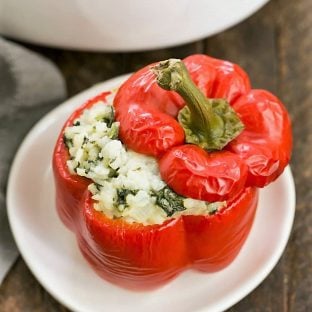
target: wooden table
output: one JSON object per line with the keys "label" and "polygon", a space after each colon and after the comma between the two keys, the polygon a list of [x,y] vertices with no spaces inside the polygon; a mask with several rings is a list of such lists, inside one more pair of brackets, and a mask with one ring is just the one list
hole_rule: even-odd
{"label": "wooden table", "polygon": [[[228,311],[312,311],[312,187],[312,82],[312,0],[289,1],[285,0],[273,0],[253,16],[231,29],[213,37],[182,46],[160,50],[136,53],[91,53],[67,51],[29,46],[32,49],[43,54],[54,61],[64,75],[67,83],[69,97],[96,83],[121,74],[134,71],[147,63],[172,57],[181,58],[194,53],[204,53],[238,63],[249,73],[254,87],[269,89],[280,97],[288,108],[293,119],[294,151],[291,164],[295,179],[297,194],[297,207],[294,227],[287,248],[278,264],[270,275],[260,286],[244,299]],[[11,270],[1,288],[0,297],[0,310],[4,312],[25,311],[69,311],[51,297],[33,277],[23,260],[19,258]]]}

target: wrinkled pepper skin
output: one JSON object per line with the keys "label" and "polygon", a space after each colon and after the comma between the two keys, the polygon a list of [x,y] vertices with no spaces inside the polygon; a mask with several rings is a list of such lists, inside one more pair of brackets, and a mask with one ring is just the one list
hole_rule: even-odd
{"label": "wrinkled pepper skin", "polygon": [[[155,288],[163,285],[184,270],[190,268],[206,272],[214,272],[224,268],[234,260],[242,247],[251,229],[256,211],[258,199],[258,186],[263,186],[276,179],[289,161],[291,146],[290,122],[286,111],[278,99],[266,91],[251,90],[247,74],[236,65],[197,54],[184,60],[193,80],[208,97],[225,97],[238,113],[245,126],[245,130],[222,151],[212,152],[207,161],[203,150],[196,146],[184,144],[184,132],[175,118],[178,112],[185,104],[179,95],[162,89],[155,84],[153,76],[147,67],[134,74],[121,86],[114,100],[116,118],[120,123],[120,137],[127,147],[142,153],[157,157],[163,177],[167,180],[177,181],[175,185],[181,188],[180,192],[186,196],[188,188],[195,192],[205,183],[200,180],[202,176],[201,165],[196,166],[194,159],[205,162],[213,173],[211,178],[209,199],[218,200],[226,193],[227,206],[210,216],[185,215],[178,218],[169,220],[160,225],[144,225],[137,223],[128,223],[120,219],[110,219],[93,208],[93,201],[87,188],[90,180],[69,173],[66,162],[69,155],[63,139],[64,129],[80,116],[84,109],[89,108],[100,100],[104,101],[109,93],[103,93],[81,106],[69,117],[58,138],[53,155],[53,168],[56,190],[56,203],[58,214],[65,225],[76,234],[79,247],[86,260],[101,277],[122,287],[134,290],[146,290]],[[183,151],[191,159],[187,166],[179,159]],[[201,197],[201,194],[191,193],[191,197]],[[188,184],[182,181],[194,181]],[[181,176],[174,180],[174,175]],[[221,168],[217,168],[219,160]]]}
{"label": "wrinkled pepper skin", "polygon": [[80,222],[76,229],[80,249],[85,257],[100,276],[107,280],[123,287],[139,290],[146,290],[161,286],[187,268],[192,268],[206,272],[213,272],[223,268],[233,261],[246,239],[254,219],[258,197],[257,188],[247,188],[224,210],[212,216],[183,216],[177,219],[170,220],[160,225],[152,225],[146,226],[139,224],[130,224],[120,220],[113,220],[108,218],[103,214],[94,210],[92,200],[88,191],[82,205]]}
{"label": "wrinkled pepper skin", "polygon": [[155,288],[163,285],[184,270],[191,267],[206,272],[213,272],[224,268],[235,258],[246,239],[252,225],[256,210],[258,197],[258,192],[256,188],[249,187],[244,189],[241,194],[232,200],[225,209],[212,216],[186,216],[170,220],[160,225],[154,225],[146,226],[134,223],[130,224],[119,219],[113,220],[108,218],[103,214],[93,209],[93,201],[87,187],[90,181],[77,175],[70,174],[67,167],[68,152],[63,140],[63,132],[66,127],[73,124],[74,120],[85,110],[100,100],[104,100],[109,93],[103,93],[83,105],[74,112],[67,121],[57,141],[53,157],[53,169],[56,188],[56,207],[60,218],[67,227],[76,234],[79,247],[83,255],[97,273],[103,278],[120,286],[134,290],[146,290]]}
{"label": "wrinkled pepper skin", "polygon": [[[182,98],[174,92],[161,89],[157,84],[149,66],[142,69],[130,77],[121,87],[114,100],[116,118],[120,123],[120,138],[127,146],[135,151],[160,158],[160,172],[163,179],[173,190],[182,195],[208,201],[227,200],[236,194],[244,186],[264,187],[276,179],[283,171],[290,159],[292,147],[291,120],[283,104],[273,95],[269,91],[251,89],[249,78],[245,72],[236,64],[202,55],[192,55],[183,60],[192,80],[208,98],[223,98],[227,100],[239,117],[245,127],[242,133],[221,151],[203,154],[201,149],[189,145],[185,146],[183,129],[176,119],[179,111],[185,104]],[[197,181],[196,190],[192,190],[190,180]],[[211,167],[207,175],[206,166]],[[219,163],[217,167],[210,162]]]}

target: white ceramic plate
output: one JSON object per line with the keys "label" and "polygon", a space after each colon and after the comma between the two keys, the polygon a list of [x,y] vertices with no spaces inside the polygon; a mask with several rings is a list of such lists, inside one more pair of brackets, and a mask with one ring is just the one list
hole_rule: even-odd
{"label": "white ceramic plate", "polygon": [[79,252],[74,235],[65,228],[57,216],[54,201],[54,187],[51,166],[51,157],[55,141],[64,122],[72,111],[86,100],[102,91],[108,90],[120,84],[127,76],[122,76],[95,86],[67,101],[46,115],[30,132],[20,147],[13,164],[10,175],[7,194],[8,214],[14,236],[22,256],[37,279],[55,298],[74,311],[89,312],[107,311],[130,312],[176,311],[185,312],[222,311],[239,301],[261,283],[277,263],[286,245],[293,222],[295,206],[295,190],[292,176],[289,166],[277,181],[261,191],[259,204],[254,225],[245,245],[236,259],[229,267],[218,273],[207,274],[190,271],[185,272],[172,282],[159,290],[145,293],[127,291],[117,287],[99,278],[92,270]]}
{"label": "white ceramic plate", "polygon": [[269,1],[267,0],[160,0],[155,1],[147,0],[74,0],[66,1],[44,0],[0,0],[0,33],[7,36],[39,44],[68,48],[89,50],[126,51],[152,49],[176,45],[200,39],[215,34],[228,28],[248,17]]}

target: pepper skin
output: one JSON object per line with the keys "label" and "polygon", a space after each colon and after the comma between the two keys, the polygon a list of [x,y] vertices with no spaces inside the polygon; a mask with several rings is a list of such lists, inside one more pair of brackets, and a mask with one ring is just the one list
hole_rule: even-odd
{"label": "pepper skin", "polygon": [[58,214],[65,225],[76,234],[80,250],[92,267],[101,277],[122,287],[134,290],[143,290],[152,289],[163,285],[184,270],[190,268],[206,272],[214,272],[224,268],[234,260],[245,242],[254,220],[258,198],[258,187],[266,185],[277,178],[289,161],[291,148],[291,132],[289,118],[285,109],[278,99],[266,91],[251,90],[247,74],[236,65],[201,55],[194,55],[184,60],[193,80],[208,97],[225,97],[244,123],[245,130],[222,150],[208,153],[197,146],[184,143],[185,138],[183,129],[175,118],[180,110],[185,104],[182,98],[174,92],[162,90],[155,82],[155,78],[148,66],[134,74],[121,86],[114,100],[116,118],[120,123],[120,138],[127,147],[142,153],[157,157],[162,175],[169,185],[178,188],[181,195],[210,200],[227,200],[227,205],[213,215],[206,216],[184,215],[178,218],[169,220],[160,225],[144,225],[137,223],[128,223],[120,219],[110,219],[93,208],[93,201],[87,188],[90,180],[69,173],[66,162],[69,156],[63,137],[65,127],[72,125],[83,110],[106,98],[109,93],[104,93],[89,101],[76,110],[66,122],[57,141],[53,156],[53,169],[56,188],[56,203]]}
{"label": "pepper skin", "polygon": [[125,288],[133,290],[149,290],[163,285],[175,277],[185,269],[190,268],[207,272],[213,272],[221,269],[228,265],[237,255],[247,237],[253,222],[256,210],[258,198],[257,188],[250,187],[244,188],[240,194],[228,202],[227,206],[214,215],[208,216],[196,216],[186,215],[176,219],[170,219],[162,224],[144,226],[138,223],[128,223],[120,219],[110,219],[93,208],[93,201],[87,187],[91,180],[70,174],[67,167],[68,152],[63,139],[63,134],[65,127],[72,125],[74,121],[84,110],[101,100],[105,101],[107,93],[104,93],[89,101],[74,112],[67,121],[57,141],[53,157],[53,169],[56,188],[56,205],[59,216],[65,225],[76,234],[79,247],[85,258],[99,275],[106,280]]}
{"label": "pepper skin", "polygon": [[[214,157],[208,156],[204,157],[201,149],[185,147],[182,127],[176,120],[178,111],[185,105],[183,99],[173,91],[165,91],[158,86],[151,71],[151,66],[147,66],[136,73],[122,85],[114,100],[116,118],[120,123],[120,136],[123,142],[130,148],[138,152],[160,158],[160,171],[163,179],[173,190],[182,195],[209,201],[226,200],[234,196],[233,190],[239,191],[243,185],[248,186],[263,187],[276,179],[282,172],[290,160],[292,145],[291,122],[285,107],[276,97],[267,91],[251,89],[249,79],[246,73],[237,65],[203,55],[193,55],[188,57],[183,61],[193,82],[198,86],[207,98],[225,98],[236,112],[245,127],[241,134],[221,151],[208,153]],[[209,166],[210,161],[220,164],[217,170],[204,171],[196,169]],[[190,188],[195,178],[197,187],[195,191]],[[223,174],[220,174],[220,168],[224,168]],[[228,170],[230,162],[232,169]],[[210,168],[216,168],[212,163]],[[191,162],[197,166],[190,166]],[[184,160],[180,159],[183,153]]]}
{"label": "pepper skin", "polygon": [[213,272],[223,268],[233,261],[246,239],[254,219],[258,197],[257,188],[247,188],[230,203],[228,207],[212,216],[185,216],[167,221],[160,225],[152,225],[146,226],[134,223],[130,224],[120,220],[113,220],[108,218],[102,213],[95,211],[93,207],[93,202],[88,191],[84,200],[81,204],[81,218],[76,230],[79,246],[83,254],[94,269],[101,277],[120,286],[135,290],[147,290],[161,286],[172,279],[188,267],[205,272]]}

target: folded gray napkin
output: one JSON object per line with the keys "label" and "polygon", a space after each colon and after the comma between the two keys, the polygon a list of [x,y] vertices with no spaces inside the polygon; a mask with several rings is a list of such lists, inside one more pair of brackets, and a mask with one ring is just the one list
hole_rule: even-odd
{"label": "folded gray napkin", "polygon": [[34,123],[65,98],[66,94],[64,81],[60,73],[54,65],[47,59],[16,44],[0,38],[0,285],[11,266],[17,257],[18,253],[9,226],[7,216],[5,199],[7,180],[11,163],[15,153],[19,146],[23,138]]}

